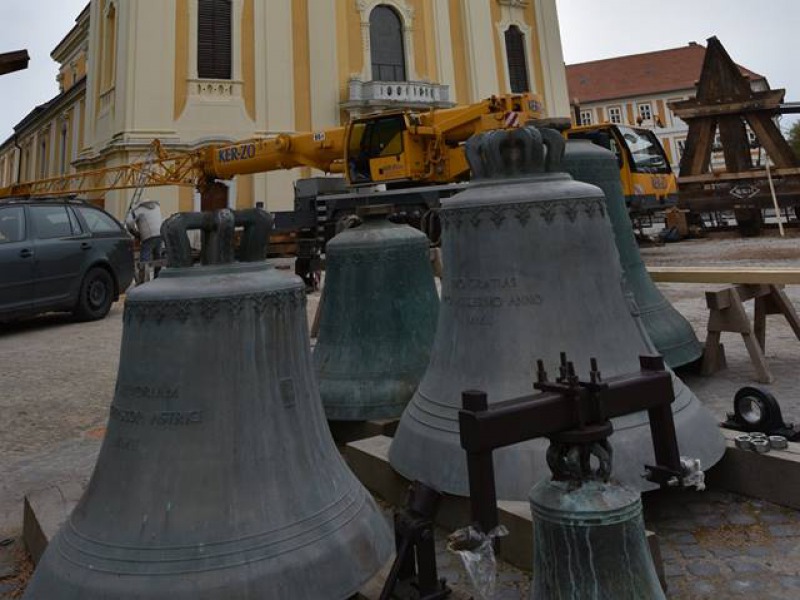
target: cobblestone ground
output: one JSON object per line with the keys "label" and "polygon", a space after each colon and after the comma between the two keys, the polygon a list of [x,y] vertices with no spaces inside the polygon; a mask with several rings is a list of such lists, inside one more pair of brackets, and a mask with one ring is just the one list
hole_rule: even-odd
{"label": "cobblestone ground", "polygon": [[[0,557],[0,599],[17,586],[2,565],[12,564],[12,570],[24,579],[26,564],[17,560],[17,544],[2,545],[3,539],[20,536],[23,494],[62,481],[88,477],[104,426],[116,376],[121,328],[121,304],[116,304],[107,320],[81,324],[53,315],[0,327]],[[754,500],[710,490],[701,494],[650,494],[645,498],[647,527],[659,534],[672,599],[745,597],[800,599],[800,520],[797,512]],[[788,240],[771,237],[744,240],[734,236],[643,249],[646,263],[655,265],[800,266],[800,232],[791,231]],[[768,318],[766,359],[777,381],[769,387],[780,401],[787,420],[800,421],[800,398],[797,393],[800,344],[781,317]],[[721,420],[730,409],[733,395],[740,386],[753,384],[753,370],[740,336],[723,334],[729,368],[710,378],[681,373],[700,400]],[[707,314],[703,292],[715,287],[697,284],[666,284],[659,286],[676,307],[691,322],[701,341],[705,338]],[[527,598],[528,574],[501,564],[497,598]],[[459,587],[459,597],[469,597],[465,574],[457,558],[446,551],[440,538],[438,546],[441,571]],[[800,286],[786,288],[795,305],[800,307]],[[319,298],[309,297],[310,316]]]}

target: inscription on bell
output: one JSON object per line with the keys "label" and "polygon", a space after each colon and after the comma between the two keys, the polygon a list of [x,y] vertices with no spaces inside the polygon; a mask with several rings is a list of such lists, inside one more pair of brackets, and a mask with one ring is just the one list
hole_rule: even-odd
{"label": "inscription on bell", "polygon": [[[443,294],[441,302],[455,308],[470,309],[483,309],[480,315],[471,314],[468,318],[469,324],[486,325],[493,323],[492,317],[485,311],[507,307],[513,308],[542,305],[543,299],[539,294],[531,293],[519,293],[517,277],[480,278],[466,277],[454,279],[452,283],[453,292]],[[493,292],[489,294],[471,294],[463,295],[458,292]]]}
{"label": "inscription on bell", "polygon": [[179,389],[176,387],[167,387],[140,385],[133,385],[118,383],[116,387],[116,391],[118,395],[131,398],[168,399],[175,399],[179,397]]}
{"label": "inscription on bell", "polygon": [[112,405],[110,412],[111,418],[121,423],[132,425],[167,426],[174,426],[195,425],[203,422],[203,411],[199,410],[187,411],[168,411],[148,412],[132,409],[121,409]]}
{"label": "inscription on bell", "polygon": [[453,280],[453,287],[457,290],[497,290],[515,288],[517,287],[517,281],[516,277],[508,277],[504,278],[458,278]]}

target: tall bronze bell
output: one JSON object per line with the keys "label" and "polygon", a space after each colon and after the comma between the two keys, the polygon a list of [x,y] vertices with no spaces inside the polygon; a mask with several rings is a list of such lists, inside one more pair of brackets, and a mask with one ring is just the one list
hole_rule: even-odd
{"label": "tall bronze bell", "polygon": [[607,211],[611,222],[625,280],[636,301],[643,324],[656,348],[670,367],[675,368],[696,361],[702,354],[702,348],[691,325],[669,302],[655,285],[646,269],[636,242],[629,216],[627,212],[616,159],[613,153],[587,140],[571,140],[567,142],[563,168],[576,180],[598,186],[603,190],[607,200]]}
{"label": "tall bronze bell", "polygon": [[[106,434],[91,481],[73,514],[48,546],[24,598],[48,600],[152,600],[345,599],[381,568],[393,549],[389,527],[370,496],[346,467],[328,432],[313,374],[307,334],[304,287],[299,279],[280,274],[264,261],[271,219],[266,212],[256,209],[242,212],[189,213],[172,216],[161,228],[167,243],[169,265],[157,279],[127,294],[119,371]],[[203,265],[193,267],[185,229],[203,229]],[[234,227],[244,225],[240,262],[233,263],[232,239]]]}
{"label": "tall bronze bell", "polygon": [[436,323],[439,302],[430,261],[428,237],[412,227],[393,223],[387,220],[391,207],[382,205],[363,208],[359,213],[363,220],[362,224],[337,235],[326,245],[326,277],[321,309],[319,337],[314,352],[314,362],[326,415],[330,420],[367,420],[399,417],[415,390],[427,366]]}
{"label": "tall bronze bell", "polygon": [[[442,282],[442,303],[429,367],[402,417],[389,452],[390,465],[402,475],[454,495],[468,494],[466,463],[459,446],[457,413],[462,389],[482,389],[496,402],[519,396],[531,390],[535,359],[542,357],[546,363],[558,362],[559,351],[566,351],[582,369],[593,356],[602,357],[605,377],[635,371],[637,356],[655,353],[630,295],[626,295],[618,256],[602,190],[558,172],[565,145],[557,132],[524,128],[512,132],[500,131],[473,137],[466,148],[475,181],[468,189],[442,202],[442,253],[446,268]],[[723,455],[724,443],[713,418],[676,376],[673,381],[676,399],[672,406],[681,452],[700,459],[704,468],[713,465]],[[532,485],[546,475],[544,442],[536,441],[499,449],[494,458],[498,498],[523,501]],[[622,481],[639,490],[652,487],[638,478],[645,464],[653,461],[646,414],[639,413],[614,420],[613,444]],[[577,374],[586,379],[588,371]]]}

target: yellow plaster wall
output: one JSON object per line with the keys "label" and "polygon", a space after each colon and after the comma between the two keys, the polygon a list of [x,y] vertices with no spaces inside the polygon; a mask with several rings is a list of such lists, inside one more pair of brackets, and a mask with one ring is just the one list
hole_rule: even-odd
{"label": "yellow plaster wall", "polygon": [[178,208],[180,212],[190,212],[194,210],[193,188],[186,186],[180,186],[178,189]]}
{"label": "yellow plaster wall", "polygon": [[251,208],[251,207],[255,206],[254,197],[253,175],[242,175],[236,177],[236,195],[235,204],[237,209]]}
{"label": "yellow plaster wall", "polygon": [[432,15],[429,15],[430,9],[430,0],[409,0],[409,4],[414,11],[415,16],[414,23],[413,39],[414,53],[414,60],[417,78],[423,80],[431,80],[435,78],[435,62],[429,61],[429,45],[432,46],[432,32],[433,22]]}
{"label": "yellow plaster wall", "polygon": [[339,94],[340,98],[348,98],[348,83],[351,71],[350,65],[351,61],[349,42],[349,18],[354,11],[354,3],[344,3],[340,1],[336,3],[336,43],[338,50],[337,55],[339,82]]}
{"label": "yellow plaster wall", "polygon": [[295,129],[299,131],[309,131],[311,127],[310,72],[308,8],[308,0],[293,0],[292,7],[293,37],[294,84],[295,96]]}
{"label": "yellow plaster wall", "polygon": [[436,59],[436,43],[435,20],[433,12],[433,2],[422,0],[422,15],[424,20],[425,28],[424,32],[426,55],[426,61],[428,77],[431,81],[439,81],[439,70]]}
{"label": "yellow plaster wall", "polygon": [[454,91],[454,101],[461,104],[471,102],[470,93],[470,80],[469,73],[466,62],[466,48],[464,28],[464,18],[462,0],[448,0],[450,4],[450,24],[453,53],[453,57],[456,87]]}

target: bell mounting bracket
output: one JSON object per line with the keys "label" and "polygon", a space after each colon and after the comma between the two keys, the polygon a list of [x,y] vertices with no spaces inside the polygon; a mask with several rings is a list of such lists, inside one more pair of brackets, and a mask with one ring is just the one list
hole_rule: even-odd
{"label": "bell mounting bracket", "polygon": [[[671,405],[674,400],[671,375],[665,368],[663,359],[660,355],[640,356],[640,371],[603,380],[596,359],[591,359],[590,381],[580,381],[572,364],[563,352],[556,381],[550,382],[542,361],[537,361],[537,379],[533,386],[537,393],[490,405],[484,391],[468,390],[462,393],[462,409],[459,413],[461,447],[466,451],[473,521],[486,533],[498,525],[493,460],[493,450],[544,436],[551,440],[548,463],[556,479],[573,481],[577,485],[591,479],[607,480],[610,473],[611,451],[607,438],[613,433],[612,418],[643,411],[648,413],[656,465],[646,467],[647,479],[661,486],[672,486],[688,475],[679,453]],[[591,455],[599,459],[600,468],[591,467]]]}

